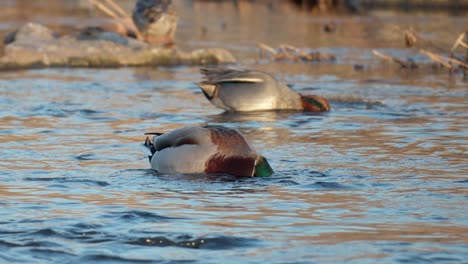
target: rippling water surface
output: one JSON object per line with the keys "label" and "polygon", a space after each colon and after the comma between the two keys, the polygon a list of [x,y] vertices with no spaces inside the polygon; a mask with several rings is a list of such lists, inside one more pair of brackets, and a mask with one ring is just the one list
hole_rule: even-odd
{"label": "rippling water surface", "polygon": [[[301,92],[322,94],[332,100],[332,111],[323,115],[291,112],[266,112],[243,114],[226,114],[209,103],[194,84],[201,79],[197,67],[96,69],[52,69],[0,72],[0,262],[49,263],[123,263],[128,262],[199,263],[463,263],[468,259],[467,122],[467,84],[459,76],[449,77],[445,72],[405,71],[381,63],[370,55],[370,48],[383,48],[400,55],[405,53],[400,42],[387,41],[381,25],[416,26],[438,36],[456,36],[466,25],[462,18],[441,16],[430,19],[441,23],[432,25],[426,17],[366,16],[309,17],[301,13],[278,14],[259,8],[264,17],[245,18],[236,14],[231,5],[204,4],[183,6],[178,38],[181,46],[188,48],[218,46],[230,49],[240,58],[242,66],[269,71]],[[235,178],[228,175],[164,175],[151,171],[142,145],[147,131],[169,131],[183,125],[219,124],[241,130],[257,149],[268,158],[276,173],[270,178]],[[286,42],[302,47],[319,48],[337,54],[338,62],[315,64],[272,63],[265,60],[257,61],[257,41],[275,44]],[[321,32],[322,23],[333,20],[338,22],[338,34],[327,35]],[[17,24],[19,20],[0,20],[2,28]],[[65,24],[80,20],[74,16],[55,20]],[[371,65],[364,71],[353,70],[353,63]],[[48,20],[31,14],[27,19]],[[203,26],[207,27],[206,36],[200,33]],[[214,16],[200,16],[205,10]],[[297,31],[286,30],[296,24]]]}

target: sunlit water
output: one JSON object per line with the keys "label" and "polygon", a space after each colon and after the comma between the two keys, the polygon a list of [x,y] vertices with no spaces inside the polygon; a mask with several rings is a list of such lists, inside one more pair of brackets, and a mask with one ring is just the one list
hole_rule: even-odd
{"label": "sunlit water", "polygon": [[[260,35],[241,18],[232,16],[231,5],[209,5],[207,12],[219,11],[218,16],[195,18],[188,7],[178,29],[182,47],[191,48],[213,45],[231,49],[242,59],[241,66],[269,71],[303,93],[317,93],[332,99],[332,112],[323,114],[310,114],[294,112],[267,112],[244,114],[226,114],[209,103],[195,85],[200,78],[197,67],[96,69],[43,69],[0,73],[0,262],[49,263],[124,262],[192,263],[465,263],[468,258],[467,123],[467,85],[459,76],[449,77],[445,72],[405,71],[381,63],[370,55],[369,47],[386,48],[397,54],[407,54],[400,43],[382,42],[386,37],[371,30],[377,18],[363,17],[308,17],[297,13],[292,21],[286,19],[286,24],[303,23],[316,35],[295,39],[274,12],[264,18],[280,28],[276,35],[264,29],[257,16],[252,23],[263,30]],[[162,175],[151,171],[142,143],[148,131],[166,132],[184,125],[220,124],[241,130],[256,149],[268,158],[276,173],[270,178],[235,178],[228,175]],[[337,63],[305,64],[258,62],[255,44],[259,41],[276,44],[283,42],[335,52],[338,58]],[[450,25],[450,33],[427,23],[426,19],[390,18],[388,23],[416,24],[434,34],[456,34],[466,26],[461,18],[442,18],[441,23]],[[321,33],[321,22],[332,20],[354,22],[353,33],[339,27],[335,35]],[[190,28],[203,26],[211,27],[205,37]],[[362,72],[353,70],[354,62],[370,66]],[[219,21],[226,21],[226,31],[220,30]],[[348,44],[343,35],[352,38]]]}

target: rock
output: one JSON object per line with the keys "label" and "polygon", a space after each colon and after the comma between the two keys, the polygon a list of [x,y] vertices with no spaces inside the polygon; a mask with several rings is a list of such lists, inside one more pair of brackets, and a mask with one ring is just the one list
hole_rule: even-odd
{"label": "rock", "polygon": [[27,42],[46,41],[54,39],[56,37],[53,32],[53,31],[46,27],[40,24],[30,22],[17,30],[6,35],[4,39],[4,44],[9,44],[15,42]]}
{"label": "rock", "polygon": [[152,46],[144,42],[129,38],[110,32],[100,32],[86,37],[69,35],[65,36],[57,36],[48,28],[39,24],[29,23],[18,29],[14,35],[8,37],[10,41],[5,47],[4,56],[0,58],[0,70],[9,69],[53,67],[111,67],[134,66],[162,66],[218,64],[235,63],[236,59],[228,50],[214,48],[202,49],[189,52],[185,52],[177,49]]}

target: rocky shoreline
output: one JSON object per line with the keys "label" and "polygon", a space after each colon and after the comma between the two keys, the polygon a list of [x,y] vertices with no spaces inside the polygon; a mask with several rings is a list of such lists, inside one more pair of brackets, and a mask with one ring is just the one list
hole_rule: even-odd
{"label": "rocky shoreline", "polygon": [[9,70],[35,68],[58,67],[85,67],[96,68],[109,67],[168,66],[191,65],[227,64],[236,62],[235,57],[227,50],[216,48],[199,49],[191,51],[182,51],[176,48],[169,48],[151,45],[135,39],[125,37],[113,32],[99,32],[88,35],[83,34],[59,36],[50,29],[40,24],[34,23],[28,23],[5,37],[5,47],[0,62],[0,70]]}

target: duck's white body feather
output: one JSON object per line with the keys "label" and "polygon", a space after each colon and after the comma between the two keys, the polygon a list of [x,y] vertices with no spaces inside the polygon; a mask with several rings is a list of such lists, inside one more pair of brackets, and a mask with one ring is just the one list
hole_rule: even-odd
{"label": "duck's white body feather", "polygon": [[162,135],[154,137],[153,144],[156,150],[152,159],[151,160],[151,165],[154,170],[164,173],[200,173],[204,172],[207,160],[216,153],[217,147],[211,140],[211,136],[209,130],[201,127],[184,127]]}
{"label": "duck's white body feather", "polygon": [[203,173],[205,170],[207,160],[216,153],[217,147],[213,144],[209,144],[197,145],[184,145],[166,148],[156,152],[151,160],[151,168],[159,172],[166,173]]}

